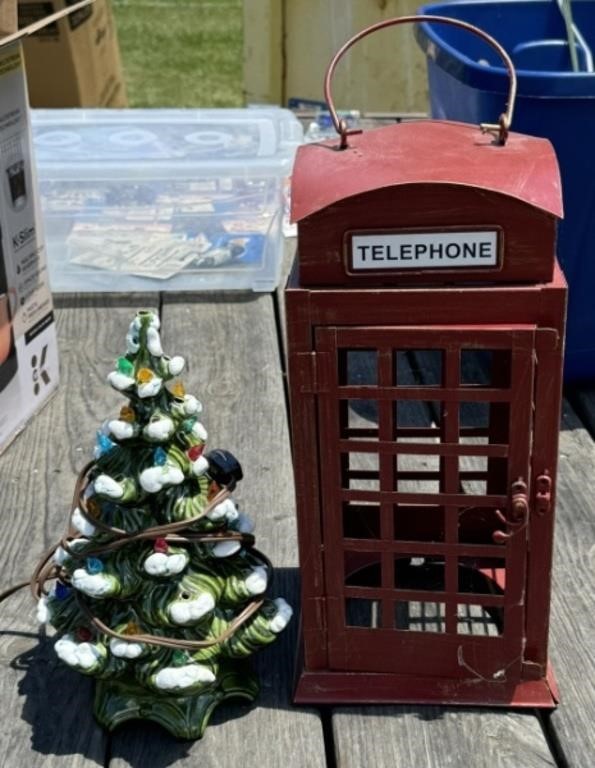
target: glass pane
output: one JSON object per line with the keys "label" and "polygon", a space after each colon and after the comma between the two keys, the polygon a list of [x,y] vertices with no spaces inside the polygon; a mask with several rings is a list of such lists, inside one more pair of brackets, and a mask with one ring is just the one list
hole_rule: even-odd
{"label": "glass pane", "polygon": [[481,507],[472,506],[459,509],[458,516],[458,538],[460,543],[477,544],[495,544],[492,536],[494,531],[503,529],[503,525],[497,515],[496,509],[487,507]]}
{"label": "glass pane", "polygon": [[401,555],[395,556],[395,589],[443,591],[445,587],[445,573],[444,562],[440,559],[417,554],[413,554],[406,556]]}
{"label": "glass pane", "polygon": [[459,475],[461,483],[461,492],[472,495],[483,495],[487,494],[506,495],[508,487],[508,461],[506,457],[460,456],[459,461]]}
{"label": "glass pane", "polygon": [[460,380],[462,386],[486,386],[498,388],[508,388],[510,384],[511,350],[461,349],[461,363]]}
{"label": "glass pane", "polygon": [[339,385],[362,386],[367,385],[376,386],[378,382],[378,351],[369,349],[358,349],[356,350],[344,349],[339,351]]}
{"label": "glass pane", "polygon": [[344,565],[345,585],[350,586],[373,587],[380,587],[382,583],[381,570],[381,557],[380,553],[372,552],[356,552],[344,551]]}
{"label": "glass pane", "polygon": [[376,504],[369,504],[350,502],[343,502],[343,534],[345,538],[377,539],[380,538],[380,507]]}
{"label": "glass pane", "polygon": [[378,440],[378,401],[370,399],[344,399],[339,401],[340,429],[342,439],[363,440]]}
{"label": "glass pane", "polygon": [[435,632],[446,632],[445,619],[445,603],[410,601],[406,602],[402,601],[395,602],[395,629],[406,631]]}
{"label": "glass pane", "polygon": [[397,463],[397,468],[398,472],[438,472],[440,468],[440,458],[438,455],[426,454],[419,454],[401,453],[396,455]]}
{"label": "glass pane", "polygon": [[381,601],[357,598],[347,598],[345,602],[346,626],[368,628],[377,628],[381,626]]}
{"label": "glass pane", "polygon": [[480,401],[476,402],[467,402],[460,403],[460,441],[471,443],[476,441],[472,438],[482,437],[482,443],[488,442],[492,444],[507,444],[509,440],[509,418],[510,414],[509,403],[491,402]]}
{"label": "glass pane", "polygon": [[404,493],[440,493],[440,458],[434,455],[414,454],[397,454],[396,459],[397,475],[397,491]]}
{"label": "glass pane", "polygon": [[460,428],[480,428],[487,430],[490,423],[490,402],[460,402]]}
{"label": "glass pane", "polygon": [[437,401],[403,400],[399,400],[395,402],[397,428],[420,428],[439,427],[441,419],[441,403]]}
{"label": "glass pane", "polygon": [[442,383],[443,350],[421,350],[395,351],[395,369],[397,386],[435,386],[440,387]]}
{"label": "glass pane", "polygon": [[457,604],[457,634],[484,636],[497,636],[503,634],[503,612],[502,608],[487,607],[475,604]]}
{"label": "glass pane", "polygon": [[471,444],[482,445],[488,444],[489,440],[488,436],[486,435],[473,434],[472,431],[468,431],[459,435],[459,443],[464,444]]}
{"label": "glass pane", "polygon": [[461,492],[472,495],[484,495],[488,493],[487,480],[488,458],[483,456],[459,456],[458,458]]}
{"label": "glass pane", "polygon": [[394,505],[394,539],[401,541],[422,541],[439,542],[444,541],[445,530],[444,517],[444,508],[439,506],[419,505]]}
{"label": "glass pane", "polygon": [[404,494],[436,494],[440,493],[440,478],[419,478],[408,479],[405,477],[399,477],[397,481],[397,491]]}
{"label": "glass pane", "polygon": [[505,558],[492,558],[479,561],[471,557],[460,557],[458,561],[458,591],[462,593],[485,594],[502,594],[505,583]]}
{"label": "glass pane", "polygon": [[509,403],[492,403],[490,407],[489,442],[496,444],[505,444],[509,443],[510,411]]}
{"label": "glass pane", "polygon": [[341,454],[342,480],[342,487],[346,489],[378,491],[380,489],[379,478],[379,458],[377,453],[362,453],[350,452]]}

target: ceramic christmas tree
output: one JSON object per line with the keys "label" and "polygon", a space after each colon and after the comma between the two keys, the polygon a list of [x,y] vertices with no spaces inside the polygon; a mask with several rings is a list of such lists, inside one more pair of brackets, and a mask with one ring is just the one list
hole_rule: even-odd
{"label": "ceramic christmas tree", "polygon": [[263,598],[272,571],[268,559],[254,548],[251,522],[238,508],[230,495],[243,473],[238,462],[227,450],[206,451],[207,432],[200,420],[202,405],[175,380],[184,367],[184,358],[163,355],[156,313],[141,310],[132,323],[127,336],[127,352],[108,376],[109,384],[129,399],[116,418],[106,421],[98,433],[94,461],[81,473],[68,533],[36,575],[41,592],[38,610],[40,621],[49,621],[60,634],[54,647],[61,660],[78,671],[97,678],[95,716],[110,729],[130,718],[154,719],[177,737],[200,738],[215,706],[231,696],[253,700],[259,687],[244,659],[274,640],[291,618],[291,609],[284,600]]}

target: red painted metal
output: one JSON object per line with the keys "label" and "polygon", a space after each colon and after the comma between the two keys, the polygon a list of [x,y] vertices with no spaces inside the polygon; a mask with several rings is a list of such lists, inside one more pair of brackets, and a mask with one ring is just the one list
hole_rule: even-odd
{"label": "red painted metal", "polygon": [[[293,174],[293,216],[298,222],[298,253],[285,291],[292,432],[302,589],[301,642],[295,698],[298,703],[394,702],[553,707],[558,697],[547,656],[553,530],[567,284],[555,259],[556,223],[562,212],[558,167],[551,146],[542,140],[510,133],[505,146],[494,144],[472,126],[441,122],[422,122],[388,127],[349,138],[347,149],[339,150],[333,141],[300,149]],[[487,268],[390,268],[356,271],[351,251],[353,235],[484,232],[498,232],[498,263]]]}
{"label": "red painted metal", "polygon": [[[345,150],[337,150],[337,141],[333,139],[299,147],[292,177],[292,219],[298,222],[323,209],[354,196],[393,186],[424,184],[444,184],[469,187],[510,197],[558,217],[563,213],[559,171],[553,147],[547,140],[511,132],[506,146],[496,146],[491,138],[482,134],[476,126],[452,122],[423,120],[406,122],[368,131],[350,138],[350,147]],[[420,147],[426,147],[428,151],[420,152]]]}
{"label": "red painted metal", "polygon": [[349,704],[353,703],[376,704],[388,704],[392,703],[479,706],[497,706],[515,708],[555,708],[559,700],[559,696],[555,679],[551,673],[538,680],[524,680],[514,683],[502,683],[485,681],[475,678],[454,681],[450,680],[367,673],[343,673],[327,671],[304,671],[299,678],[294,698],[295,704]]}
{"label": "red painted metal", "polygon": [[[287,304],[292,421],[303,595],[302,610],[303,666],[298,677],[296,702],[386,701],[483,704],[551,707],[555,701],[547,674],[547,618],[549,607],[553,505],[559,414],[565,286],[558,269],[553,283],[519,287],[499,285],[467,288],[313,289],[298,286],[295,271],[286,291]],[[371,394],[371,385],[338,385],[340,343],[353,350],[374,349],[379,351],[379,377],[388,377],[387,347],[446,350],[443,387],[376,386],[373,393],[381,408],[377,424],[354,428],[350,435],[341,424],[341,399],[364,400]],[[460,387],[457,350],[468,344],[511,354],[505,387]],[[394,456],[439,457],[438,492],[420,494],[386,490],[393,482]],[[410,554],[444,564],[444,590],[437,591],[400,588],[391,582],[390,562]],[[399,632],[385,624],[395,602],[443,603],[445,633]],[[391,436],[391,396],[409,404],[440,399],[449,409],[441,427],[409,426],[401,428],[404,443]],[[356,441],[358,453],[377,452],[380,491],[341,489],[341,458]],[[457,635],[455,607],[472,604],[491,609],[503,616],[504,634],[493,637]],[[346,501],[352,504],[378,503],[378,530],[371,539],[344,537],[341,505]],[[465,427],[470,442],[458,442],[457,412],[462,403],[485,402],[509,409],[506,425],[498,412],[485,428]],[[459,492],[458,462],[469,456],[483,456],[494,465],[487,471],[486,493],[475,496]],[[344,621],[346,599],[369,599],[380,605],[379,628],[349,628]],[[494,594],[458,592],[456,559],[470,563],[499,587]],[[341,584],[345,572],[355,572],[372,564],[380,571],[379,587]],[[525,484],[530,518],[518,525],[512,510],[519,476]],[[397,498],[405,517],[397,539],[390,510]],[[422,506],[440,507],[441,523],[419,517]],[[550,480],[550,514],[543,513],[543,475]],[[458,511],[473,504],[478,514],[459,520]],[[491,536],[499,529],[508,536],[498,545]],[[487,429],[490,442],[473,445]],[[490,678],[504,670],[506,678],[495,683]],[[503,483],[497,462],[506,461]],[[530,534],[532,557],[527,561]],[[477,324],[483,312],[488,322]],[[469,483],[479,476],[468,473]]]}

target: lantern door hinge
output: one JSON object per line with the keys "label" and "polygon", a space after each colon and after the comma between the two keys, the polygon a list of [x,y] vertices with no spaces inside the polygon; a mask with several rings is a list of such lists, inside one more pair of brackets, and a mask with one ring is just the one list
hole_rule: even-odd
{"label": "lantern door hinge", "polygon": [[324,382],[325,378],[322,371],[322,354],[312,351],[311,352],[297,353],[295,357],[295,369],[297,370],[299,385],[299,391],[303,394],[317,394],[329,391]]}
{"label": "lantern door hinge", "polygon": [[551,497],[552,481],[548,471],[547,470],[536,478],[535,487],[535,510],[538,515],[542,516],[550,513],[551,509]]}

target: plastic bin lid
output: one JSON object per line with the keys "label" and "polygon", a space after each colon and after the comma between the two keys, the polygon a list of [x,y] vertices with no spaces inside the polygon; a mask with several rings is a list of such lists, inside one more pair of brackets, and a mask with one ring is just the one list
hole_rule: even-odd
{"label": "plastic bin lid", "polygon": [[552,145],[548,140],[510,132],[505,146],[496,146],[491,136],[482,134],[477,126],[446,121],[425,120],[396,124],[349,137],[349,148],[338,151],[338,138],[298,148],[292,179],[292,221],[299,221],[343,199],[384,187],[412,184],[440,183],[475,187],[512,197],[560,218],[563,214],[559,168]]}
{"label": "plastic bin lid", "polygon": [[94,109],[32,110],[32,121],[36,158],[39,167],[51,165],[55,170],[109,164],[118,167],[137,164],[237,166],[240,170],[245,164],[266,165],[282,164],[295,153],[295,147],[302,141],[302,129],[294,115],[287,110],[274,108],[262,108],[201,110],[197,109]]}

